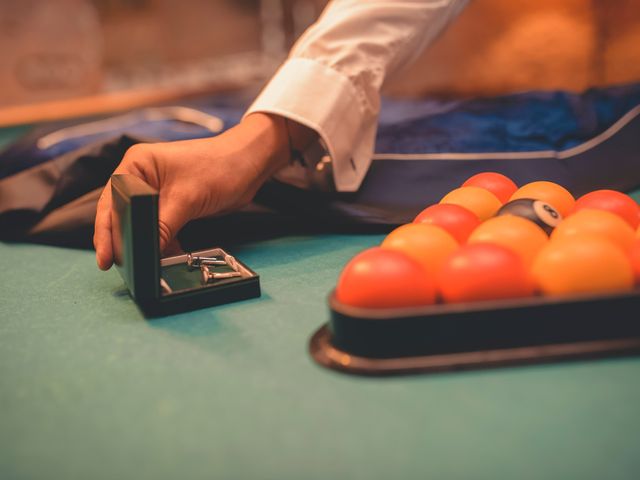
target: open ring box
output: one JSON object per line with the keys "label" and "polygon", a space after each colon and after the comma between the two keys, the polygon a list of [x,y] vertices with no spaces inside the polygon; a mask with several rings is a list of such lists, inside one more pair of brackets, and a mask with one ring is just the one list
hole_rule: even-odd
{"label": "open ring box", "polygon": [[340,303],[333,292],[329,295],[330,321],[312,335],[309,348],[312,356],[320,365],[349,373],[368,375],[385,375],[472,369],[573,359],[640,353],[640,288],[631,292],[557,297],[537,297],[453,304],[438,304],[421,307],[379,309],[354,307]]}
{"label": "open ring box", "polygon": [[260,296],[259,276],[249,268],[219,247],[191,253],[195,256],[214,257],[224,260],[226,264],[208,267],[213,273],[239,272],[238,276],[207,281],[199,268],[188,266],[188,254],[161,258],[158,235],[158,192],[140,179],[132,175],[123,174],[111,176],[112,206],[112,240],[116,265],[132,296],[144,314],[151,317],[164,315],[237,301]]}

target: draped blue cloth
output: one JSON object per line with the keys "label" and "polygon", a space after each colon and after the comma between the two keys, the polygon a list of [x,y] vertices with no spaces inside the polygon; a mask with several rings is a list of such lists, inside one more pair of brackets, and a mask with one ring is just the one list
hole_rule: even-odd
{"label": "draped blue cloth", "polygon": [[[640,103],[640,83],[622,86],[589,90],[581,94],[565,92],[531,92],[495,97],[464,100],[383,100],[375,151],[379,153],[435,153],[458,152],[462,153],[511,152],[556,150],[561,151],[578,145],[600,134]],[[134,111],[126,123],[97,132],[67,139],[45,149],[37,148],[36,141],[49,133],[88,121],[58,122],[36,127],[32,131],[0,153],[0,179],[95,142],[102,142],[122,136],[160,141],[171,141],[211,136],[212,132],[200,126],[175,120],[145,120],[141,109],[136,120]],[[219,95],[178,103],[219,118],[224,124],[223,131],[238,123],[248,103],[245,97],[234,95]]]}

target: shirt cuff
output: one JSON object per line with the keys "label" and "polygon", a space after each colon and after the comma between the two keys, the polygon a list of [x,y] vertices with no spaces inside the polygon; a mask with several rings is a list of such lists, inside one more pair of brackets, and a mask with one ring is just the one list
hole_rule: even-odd
{"label": "shirt cuff", "polygon": [[377,112],[372,112],[364,107],[358,98],[356,88],[348,78],[336,70],[314,60],[303,58],[291,58],[284,63],[244,115],[256,112],[270,113],[288,118],[312,129],[318,133],[332,160],[335,187],[339,191],[354,191],[358,189],[370,165],[374,147],[377,119]]}

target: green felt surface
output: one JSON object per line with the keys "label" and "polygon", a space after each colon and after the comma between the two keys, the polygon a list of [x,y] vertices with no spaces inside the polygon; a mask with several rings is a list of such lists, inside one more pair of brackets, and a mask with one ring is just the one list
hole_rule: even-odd
{"label": "green felt surface", "polygon": [[165,479],[188,478],[260,479],[341,478],[369,479],[552,478],[634,479],[640,472],[640,357],[450,374],[379,379],[353,377],[326,370],[314,364],[307,352],[308,337],[328,318],[325,298],[344,263],[359,250],[380,241],[379,236],[320,236],[315,238],[289,237],[236,249],[232,252],[262,275],[263,298],[149,321],[144,319],[125,292],[117,272],[98,272],[92,253],[39,246],[0,244],[0,479]]}

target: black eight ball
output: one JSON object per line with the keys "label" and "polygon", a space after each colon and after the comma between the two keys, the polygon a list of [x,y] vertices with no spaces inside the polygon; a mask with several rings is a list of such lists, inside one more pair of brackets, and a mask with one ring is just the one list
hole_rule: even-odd
{"label": "black eight ball", "polygon": [[549,235],[558,224],[562,221],[562,217],[556,209],[548,203],[533,199],[523,198],[508,202],[499,209],[496,216],[505,215],[513,215],[525,218],[532,221],[538,225]]}

